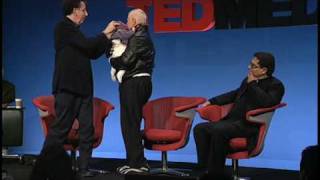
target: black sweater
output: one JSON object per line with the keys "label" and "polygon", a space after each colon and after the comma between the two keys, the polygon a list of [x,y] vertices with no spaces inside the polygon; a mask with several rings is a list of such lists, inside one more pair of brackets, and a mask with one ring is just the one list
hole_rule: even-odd
{"label": "black sweater", "polygon": [[60,92],[68,92],[84,96],[93,95],[93,84],[92,71],[90,59],[96,59],[104,53],[106,49],[110,49],[112,44],[110,40],[102,33],[95,37],[91,38],[87,38],[80,30],[78,26],[66,17],[60,22],[56,25],[54,33],[55,47],[56,52],[55,57],[55,63],[53,81],[53,85],[52,90],[53,94]]}

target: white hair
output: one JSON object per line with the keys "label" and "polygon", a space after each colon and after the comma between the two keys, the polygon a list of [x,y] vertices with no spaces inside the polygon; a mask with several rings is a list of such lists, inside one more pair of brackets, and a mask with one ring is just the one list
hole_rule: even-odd
{"label": "white hair", "polygon": [[137,24],[146,25],[147,23],[147,16],[145,12],[143,10],[139,9],[134,9],[130,11],[128,16],[130,16],[135,19]]}

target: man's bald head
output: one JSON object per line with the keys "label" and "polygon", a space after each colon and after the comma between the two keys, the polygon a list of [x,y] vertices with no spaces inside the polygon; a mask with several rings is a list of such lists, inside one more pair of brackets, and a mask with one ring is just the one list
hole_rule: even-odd
{"label": "man's bald head", "polygon": [[128,15],[128,24],[129,28],[135,27],[137,25],[147,25],[147,16],[145,12],[143,10],[139,9],[134,9],[130,11]]}

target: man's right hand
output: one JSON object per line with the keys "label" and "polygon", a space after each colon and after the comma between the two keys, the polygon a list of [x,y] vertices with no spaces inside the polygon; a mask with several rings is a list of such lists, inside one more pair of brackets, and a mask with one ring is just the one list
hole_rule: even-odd
{"label": "man's right hand", "polygon": [[103,32],[107,37],[108,38],[110,39],[112,34],[120,24],[119,22],[115,21],[111,21],[103,31]]}
{"label": "man's right hand", "polygon": [[211,104],[210,101],[207,101],[200,106],[205,107]]}

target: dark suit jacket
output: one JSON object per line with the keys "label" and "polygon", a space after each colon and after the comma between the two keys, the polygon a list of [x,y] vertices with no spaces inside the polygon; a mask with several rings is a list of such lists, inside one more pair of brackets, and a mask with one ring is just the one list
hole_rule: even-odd
{"label": "dark suit jacket", "polygon": [[90,59],[96,59],[102,55],[106,49],[111,49],[111,42],[103,33],[93,38],[86,38],[77,25],[72,22],[69,18],[65,17],[63,20],[56,25],[54,34],[55,46],[56,53],[55,56],[55,63],[53,81],[53,88],[52,90],[53,94],[61,92],[67,92],[79,95],[86,96],[93,94],[93,86],[92,71]]}
{"label": "dark suit jacket", "polygon": [[281,102],[281,100],[284,94],[284,87],[281,81],[273,77],[268,77],[268,78],[257,81],[259,82],[253,81],[247,84],[247,78],[244,79],[241,84],[240,87],[235,90],[229,92],[210,99],[210,104],[222,105],[232,103],[234,103],[234,105],[227,117],[237,118],[240,119],[244,119],[247,112],[254,109],[273,106]]}
{"label": "dark suit jacket", "polygon": [[[252,131],[252,125],[247,123],[245,120],[245,116],[248,111],[259,108],[269,107],[280,103],[285,91],[284,87],[281,81],[274,77],[270,77],[257,81],[253,81],[247,84],[247,78],[244,79],[241,84],[240,87],[235,90],[229,92],[210,99],[210,104],[222,105],[231,103],[235,103],[231,110],[229,114],[223,120],[231,119],[237,121],[242,121],[244,126],[251,126],[249,127]],[[249,139],[249,150],[252,150],[256,142],[256,137],[254,137]],[[259,127],[255,127],[256,129]]]}

